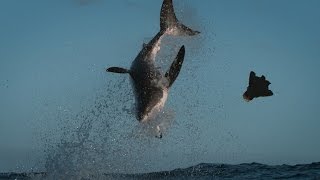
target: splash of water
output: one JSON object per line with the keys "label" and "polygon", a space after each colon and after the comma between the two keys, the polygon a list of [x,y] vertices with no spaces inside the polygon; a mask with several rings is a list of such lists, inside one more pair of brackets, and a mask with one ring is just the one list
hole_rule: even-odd
{"label": "splash of water", "polygon": [[66,123],[62,123],[59,128],[62,135],[60,141],[52,144],[48,144],[47,150],[46,169],[50,176],[51,177],[59,177],[63,178],[70,177],[88,177],[93,174],[100,174],[113,169],[110,157],[116,151],[109,146],[111,146],[116,143],[115,139],[123,138],[125,131],[129,121],[125,121],[126,118],[130,119],[129,116],[132,108],[126,105],[132,101],[132,92],[128,91],[127,82],[124,78],[122,81],[112,82],[108,85],[104,94],[101,93],[96,99],[93,106],[82,111],[73,118],[67,118],[68,121],[73,121],[73,126],[65,127]]}
{"label": "splash of water", "polygon": [[[167,70],[179,49],[182,43],[186,45],[187,58],[184,63],[181,73],[174,86],[174,90],[169,93],[169,101],[164,110],[160,112],[158,117],[148,123],[140,124],[134,119],[134,98],[128,77],[120,77],[112,76],[113,80],[108,80],[108,85],[103,91],[98,94],[93,104],[75,116],[65,119],[73,123],[66,123],[63,119],[60,126],[61,138],[56,142],[50,142],[47,146],[47,150],[46,169],[50,178],[67,178],[71,179],[92,178],[98,177],[105,173],[132,173],[143,172],[151,170],[160,170],[160,168],[173,168],[173,165],[184,165],[184,163],[189,162],[193,164],[201,159],[195,154],[201,154],[203,145],[203,141],[199,141],[201,134],[201,121],[215,121],[208,117],[208,115],[217,114],[219,109],[207,102],[206,97],[202,96],[200,92],[207,92],[208,87],[195,82],[202,82],[198,75],[198,71],[203,64],[209,60],[195,58],[200,54],[204,56],[211,56],[213,51],[203,47],[204,35],[194,39],[184,37],[183,39],[175,38],[174,40],[169,37],[164,38],[162,44],[162,51],[158,54],[156,62],[164,73]],[[178,151],[183,148],[186,151],[184,156],[172,158],[172,151]],[[159,131],[158,126],[165,137],[160,140],[155,137]],[[174,129],[175,133],[169,134]],[[194,97],[193,94],[200,94]]]}

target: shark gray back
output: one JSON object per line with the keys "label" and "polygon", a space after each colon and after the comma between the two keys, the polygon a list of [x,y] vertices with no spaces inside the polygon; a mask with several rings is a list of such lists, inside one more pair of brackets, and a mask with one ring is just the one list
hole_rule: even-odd
{"label": "shark gray back", "polygon": [[180,23],[175,16],[173,7],[172,0],[164,0],[161,8],[160,17],[160,31],[155,35],[151,41],[146,44],[144,44],[142,49],[132,63],[130,70],[118,67],[111,67],[107,69],[108,72],[130,74],[136,98],[136,118],[140,121],[147,121],[162,109],[167,99],[169,89],[177,78],[183,64],[185,53],[185,48],[183,45],[179,51],[169,70],[163,75],[155,65],[155,58],[160,48],[161,40],[164,34],[173,35],[187,35],[191,36],[199,33],[198,31],[194,31],[186,26]]}

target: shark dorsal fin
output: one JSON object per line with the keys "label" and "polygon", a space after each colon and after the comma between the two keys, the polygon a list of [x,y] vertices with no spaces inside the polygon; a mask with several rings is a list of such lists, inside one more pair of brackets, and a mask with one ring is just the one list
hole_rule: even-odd
{"label": "shark dorsal fin", "polygon": [[169,82],[168,87],[172,87],[171,86],[174,82],[179,74],[180,71],[184,60],[185,52],[185,48],[186,47],[182,46],[179,51],[175,59],[171,65],[170,69],[166,72],[165,76]]}

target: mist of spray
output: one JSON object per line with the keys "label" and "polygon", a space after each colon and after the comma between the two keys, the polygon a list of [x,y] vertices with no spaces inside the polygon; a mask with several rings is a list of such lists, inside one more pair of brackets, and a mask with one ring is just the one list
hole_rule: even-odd
{"label": "mist of spray", "polygon": [[[68,178],[72,179],[89,178],[98,178],[103,177],[105,173],[134,173],[166,170],[195,164],[205,160],[203,154],[208,154],[208,148],[200,138],[211,138],[210,142],[217,148],[212,150],[217,152],[227,144],[220,145],[225,138],[218,122],[224,118],[222,99],[214,103],[208,101],[205,96],[210,86],[205,84],[199,75],[203,65],[209,62],[214,52],[211,47],[205,47],[204,38],[213,38],[212,33],[201,27],[200,19],[195,25],[191,21],[189,26],[202,32],[199,36],[178,38],[167,36],[162,40],[161,49],[156,58],[156,62],[163,74],[169,68],[181,45],[186,45],[186,57],[179,76],[170,91],[168,101],[163,109],[155,120],[142,124],[135,119],[134,96],[129,80],[130,76],[108,75],[106,86],[94,95],[95,99],[90,106],[88,102],[79,114],[60,116],[60,124],[54,134],[60,134],[59,138],[47,142],[45,166],[50,178]],[[160,124],[164,134],[164,138],[160,139],[155,138],[156,128]],[[207,129],[212,137],[205,137],[208,132],[203,132],[201,124],[205,124],[212,129]],[[189,18],[182,18],[189,15],[178,10],[182,22]],[[201,55],[205,59],[197,58]]]}

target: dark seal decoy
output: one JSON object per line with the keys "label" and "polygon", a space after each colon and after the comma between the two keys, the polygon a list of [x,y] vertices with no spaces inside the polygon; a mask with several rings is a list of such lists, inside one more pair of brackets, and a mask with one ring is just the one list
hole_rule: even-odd
{"label": "dark seal decoy", "polygon": [[254,99],[254,98],[272,96],[273,94],[273,93],[268,87],[271,83],[267,80],[263,74],[261,77],[256,76],[255,72],[251,71],[250,73],[249,80],[249,86],[248,86],[246,91],[243,95],[243,98],[248,102]]}

